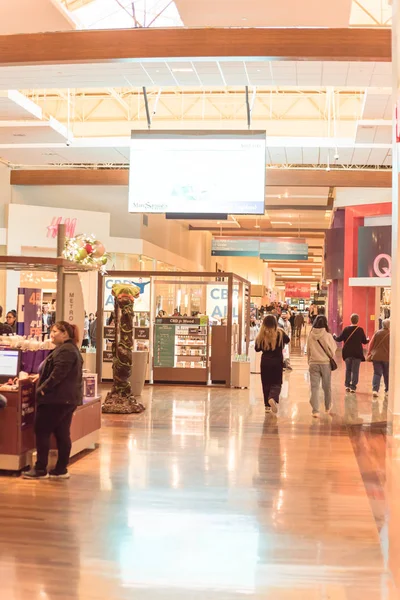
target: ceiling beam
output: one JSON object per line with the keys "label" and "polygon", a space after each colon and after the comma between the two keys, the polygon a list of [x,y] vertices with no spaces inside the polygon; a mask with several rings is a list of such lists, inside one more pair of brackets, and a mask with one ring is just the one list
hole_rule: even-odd
{"label": "ceiling beam", "polygon": [[332,170],[328,171],[324,170],[302,169],[267,169],[266,176],[267,194],[268,192],[268,186],[329,187],[375,187],[390,188],[392,185],[392,171],[388,169],[383,170],[351,169]]}
{"label": "ceiling beam", "polygon": [[69,63],[114,62],[125,60],[140,59],[143,63],[148,59],[177,58],[181,60],[201,58],[237,58],[256,57],[260,59],[277,60],[360,61],[391,62],[391,30],[387,28],[368,29],[356,28],[321,29],[305,28],[137,28],[122,30],[95,30],[6,35],[0,36],[1,66]]}

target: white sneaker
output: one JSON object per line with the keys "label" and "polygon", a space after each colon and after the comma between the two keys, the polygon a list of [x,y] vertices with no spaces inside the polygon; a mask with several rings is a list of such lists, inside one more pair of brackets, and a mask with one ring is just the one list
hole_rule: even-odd
{"label": "white sneaker", "polygon": [[332,410],[332,404],[327,408],[325,410],[326,414],[330,414]]}
{"label": "white sneaker", "polygon": [[312,415],[313,418],[318,419],[320,416],[319,412],[313,412]]}
{"label": "white sneaker", "polygon": [[355,394],[356,392],[357,391],[352,389],[351,388],[350,393]]}
{"label": "white sneaker", "polygon": [[272,398],[271,397],[268,401],[269,404],[273,413],[276,414],[277,414],[278,410],[278,405],[274,399]]}
{"label": "white sneaker", "polygon": [[271,413],[271,408],[266,406],[265,409],[265,413],[267,414]]}
{"label": "white sneaker", "polygon": [[351,388],[347,387],[346,386],[345,390],[348,394],[351,390]]}
{"label": "white sneaker", "polygon": [[373,391],[373,397],[379,397],[379,393],[375,391]]}

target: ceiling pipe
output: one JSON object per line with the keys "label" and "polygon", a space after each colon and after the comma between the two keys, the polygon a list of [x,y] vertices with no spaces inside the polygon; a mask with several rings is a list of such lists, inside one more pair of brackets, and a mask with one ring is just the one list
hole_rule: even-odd
{"label": "ceiling pipe", "polygon": [[149,130],[151,127],[151,121],[149,105],[148,100],[147,91],[145,86],[142,87],[144,97],[145,105],[146,115],[148,127]]}

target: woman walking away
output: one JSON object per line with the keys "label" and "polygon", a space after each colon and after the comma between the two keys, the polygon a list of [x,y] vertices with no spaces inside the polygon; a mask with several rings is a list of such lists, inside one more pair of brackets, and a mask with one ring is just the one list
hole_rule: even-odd
{"label": "woman walking away", "polygon": [[331,368],[330,359],[334,357],[337,347],[335,342],[329,331],[327,320],[325,316],[318,316],[315,321],[312,329],[308,338],[307,349],[310,376],[311,394],[310,403],[312,407],[312,415],[315,419],[319,417],[319,396],[320,382],[322,379],[322,387],[324,392],[325,404],[325,409],[328,414],[332,408],[331,391]]}
{"label": "woman walking away", "polygon": [[263,321],[258,335],[255,342],[255,348],[256,352],[262,352],[261,365],[261,376],[263,391],[265,408],[266,414],[272,410],[276,415],[278,410],[279,398],[282,386],[283,368],[283,347],[291,341],[282,329],[278,328],[277,320],[274,315],[267,315]]}
{"label": "woman walking away", "polygon": [[382,324],[383,328],[377,331],[372,338],[368,349],[367,360],[372,361],[374,370],[373,381],[373,397],[378,397],[382,375],[383,375],[385,387],[385,395],[387,395],[389,390],[389,361],[390,339],[390,319],[385,319]]}
{"label": "woman walking away", "polygon": [[[37,391],[37,408],[35,424],[37,459],[35,467],[22,476],[27,479],[46,479],[50,477],[56,479],[69,479],[69,474],[67,469],[71,450],[70,428],[74,411],[78,405],[82,404],[82,358],[77,345],[79,341],[79,334],[76,326],[64,321],[59,321],[52,326],[50,335],[53,343],[56,347],[42,365]],[[50,444],[50,438],[53,433],[55,437],[58,451],[58,459],[55,469],[48,473],[47,469]]]}

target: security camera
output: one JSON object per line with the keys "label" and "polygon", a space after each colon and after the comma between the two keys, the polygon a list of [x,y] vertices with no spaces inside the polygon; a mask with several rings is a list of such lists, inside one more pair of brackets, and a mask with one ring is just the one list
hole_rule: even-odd
{"label": "security camera", "polygon": [[69,147],[71,144],[71,142],[67,141],[66,143],[66,147],[67,145]]}
{"label": "security camera", "polygon": [[339,159],[339,154],[337,153],[335,153],[334,158],[337,162]]}

